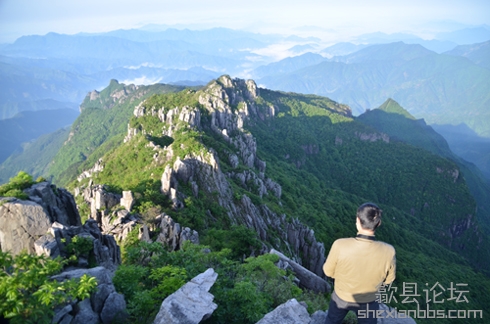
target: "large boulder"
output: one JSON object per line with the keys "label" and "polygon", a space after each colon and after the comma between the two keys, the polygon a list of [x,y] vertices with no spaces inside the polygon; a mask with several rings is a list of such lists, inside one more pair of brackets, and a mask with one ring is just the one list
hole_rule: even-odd
{"label": "large boulder", "polygon": [[293,298],[275,308],[273,311],[265,315],[257,324],[310,324],[310,316],[305,305],[301,304],[295,299]]}
{"label": "large boulder", "polygon": [[34,253],[34,242],[46,233],[51,226],[50,218],[45,209],[36,202],[20,200],[15,198],[0,198],[0,247],[3,252],[10,251],[14,256],[25,250],[29,253]]}
{"label": "large boulder", "polygon": [[10,197],[0,198],[0,249],[3,251],[9,251],[14,255],[19,254],[22,250],[26,250],[30,254],[35,252],[34,242],[47,233],[53,223],[57,223],[67,226],[81,226],[81,220],[73,197],[69,192],[64,189],[56,187],[48,182],[42,182],[33,185],[23,191],[28,195],[28,200],[22,200]]}
{"label": "large boulder", "polygon": [[196,324],[210,317],[218,306],[213,302],[214,296],[208,292],[216,280],[218,275],[214,270],[210,268],[203,273],[195,277],[189,282],[164,300],[154,321],[154,324],[179,324],[183,323],[190,324]]}
{"label": "large boulder", "polygon": [[54,185],[48,182],[42,182],[33,185],[29,188],[28,188],[23,191],[29,196],[29,200],[36,202],[44,208],[49,216],[51,223],[57,222],[69,226],[81,226],[81,221],[73,195],[63,188],[58,188]]}

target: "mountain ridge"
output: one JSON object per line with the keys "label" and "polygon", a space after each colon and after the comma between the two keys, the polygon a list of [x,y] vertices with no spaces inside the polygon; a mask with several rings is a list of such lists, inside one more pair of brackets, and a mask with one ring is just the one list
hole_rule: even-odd
{"label": "mountain ridge", "polygon": [[[490,99],[488,80],[490,76],[489,70],[473,63],[465,58],[433,53],[427,50],[416,58],[406,61],[401,59],[389,61],[376,61],[376,55],[372,61],[368,55],[363,63],[359,59],[356,63],[324,62],[286,74],[258,79],[259,83],[271,89],[304,93],[314,93],[328,96],[337,101],[348,104],[356,115],[381,104],[389,97],[393,98],[409,111],[414,116],[426,119],[428,123],[457,124],[464,122],[482,136],[489,136],[490,130],[486,121],[490,118],[485,108]],[[394,47],[402,47],[407,45],[397,44]],[[362,57],[354,52],[353,57]],[[369,47],[358,52],[365,51],[374,47]]]}

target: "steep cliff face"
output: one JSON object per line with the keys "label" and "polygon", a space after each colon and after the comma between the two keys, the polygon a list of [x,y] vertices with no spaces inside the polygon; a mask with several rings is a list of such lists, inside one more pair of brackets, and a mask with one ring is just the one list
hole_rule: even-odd
{"label": "steep cliff face", "polygon": [[[258,119],[263,120],[274,117],[277,107],[258,104],[255,100],[259,95],[259,91],[254,81],[233,80],[226,75],[207,85],[203,90],[193,94],[199,102],[195,107],[188,106],[170,108],[166,107],[147,106],[145,102],[135,108],[134,115],[137,119],[147,116],[157,117],[162,124],[160,128],[162,133],[158,134],[143,127],[129,127],[125,142],[131,141],[134,136],[140,133],[150,136],[172,136],[177,132],[194,130],[212,133],[218,141],[226,143],[235,149],[218,153],[211,145],[197,151],[186,151],[183,144],[171,144],[157,151],[154,156],[157,161],[159,156],[164,156],[162,161],[174,161],[166,166],[161,177],[161,192],[169,197],[175,209],[186,208],[184,201],[187,195],[179,188],[183,186],[190,187],[194,197],[198,197],[200,193],[207,195],[213,195],[224,209],[233,224],[243,224],[257,232],[260,239],[267,244],[286,253],[317,274],[321,275],[325,251],[323,244],[317,242],[313,231],[296,219],[288,219],[287,215],[274,212],[266,204],[254,203],[246,192],[250,192],[260,197],[272,196],[280,200],[282,191],[281,186],[272,179],[265,176],[266,163],[258,157],[256,139],[244,129],[244,123]],[[240,195],[233,188],[232,183],[241,187],[246,193]],[[227,163],[227,170],[223,171],[222,162]],[[219,156],[225,157],[227,161],[220,161]],[[183,150],[188,153],[175,153]],[[208,217],[214,217],[209,211]],[[268,249],[264,244],[264,252]]]}

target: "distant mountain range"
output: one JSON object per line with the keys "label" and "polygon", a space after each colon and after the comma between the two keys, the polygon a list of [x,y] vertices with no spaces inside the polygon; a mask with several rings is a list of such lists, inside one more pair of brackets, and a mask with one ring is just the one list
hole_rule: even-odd
{"label": "distant mountain range", "polygon": [[474,63],[480,66],[490,69],[490,41],[486,41],[486,42],[468,45],[461,45],[456,47],[452,50],[445,53],[445,54],[450,55],[466,57]]}
{"label": "distant mountain range", "polygon": [[[337,57],[306,67],[307,61],[303,56],[281,61],[290,66],[302,66],[299,69],[260,78],[258,82],[263,85],[278,90],[319,94],[349,105],[355,114],[359,114],[370,108],[378,107],[388,98],[392,98],[398,102],[414,116],[426,119],[428,123],[447,124],[458,124],[463,122],[481,136],[490,137],[490,112],[488,108],[490,104],[490,70],[472,61],[467,57],[457,56],[458,51],[447,54],[437,54],[419,45],[400,42],[370,46],[348,55]],[[470,57],[475,58],[485,57],[487,47],[486,43],[473,46]],[[275,66],[281,66],[281,62],[277,62]]]}
{"label": "distant mountain range", "polygon": [[[319,39],[311,37],[303,38],[296,36],[266,35],[222,28],[203,30],[182,30],[154,26],[145,29],[119,30],[98,34],[61,35],[54,33],[21,37],[13,43],[0,46],[0,119],[8,119],[20,112],[67,108],[76,110],[88,91],[103,89],[113,78],[124,84],[146,84],[161,83],[196,86],[203,85],[223,74],[254,79],[262,86],[276,90],[323,95],[350,106],[356,116],[381,104],[388,98],[393,98],[417,118],[424,118],[429,124],[448,125],[464,124],[481,136],[490,137],[489,105],[490,89],[490,59],[489,50],[490,28],[486,26],[437,35],[434,40],[425,40],[413,35],[375,33],[362,35],[347,42],[324,47]],[[482,167],[486,158],[469,154],[465,156]],[[290,56],[278,61],[276,57],[285,55]]]}

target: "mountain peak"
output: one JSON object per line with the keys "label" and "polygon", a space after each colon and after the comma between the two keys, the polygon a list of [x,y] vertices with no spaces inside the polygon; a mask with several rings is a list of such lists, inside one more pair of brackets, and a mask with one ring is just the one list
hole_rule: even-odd
{"label": "mountain peak", "polygon": [[401,115],[409,119],[415,120],[415,117],[410,114],[409,112],[399,105],[396,101],[391,98],[388,98],[381,106],[376,108],[388,113],[393,113]]}

